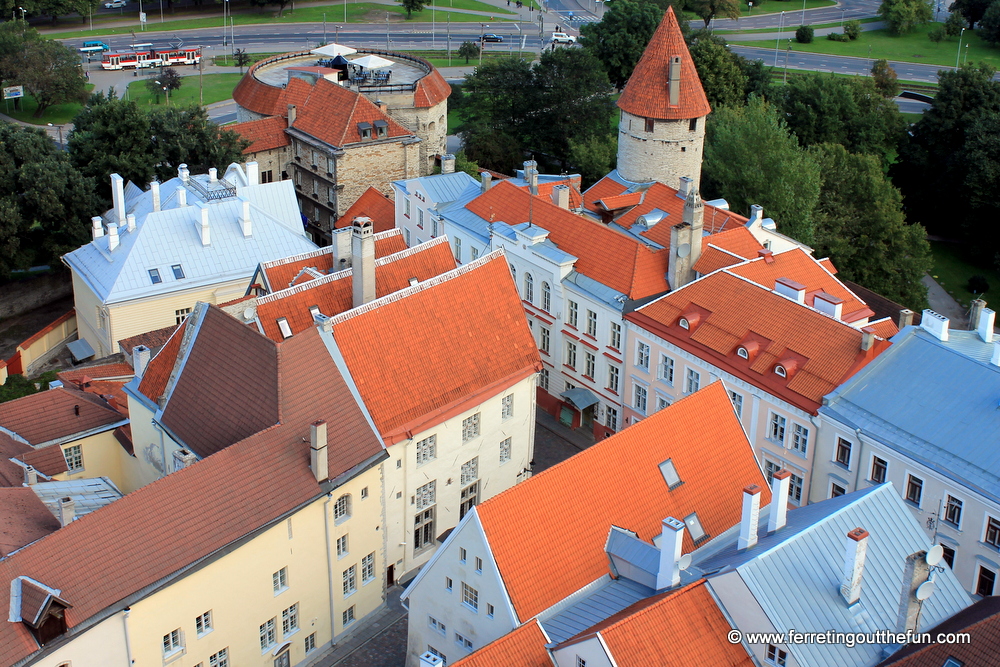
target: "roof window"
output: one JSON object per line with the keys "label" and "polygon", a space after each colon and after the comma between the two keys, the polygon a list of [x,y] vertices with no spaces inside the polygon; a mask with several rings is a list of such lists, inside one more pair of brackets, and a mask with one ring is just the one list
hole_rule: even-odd
{"label": "roof window", "polygon": [[740,346],[737,350],[737,355],[740,357],[744,359],[749,359],[749,354],[746,348],[742,346]]}
{"label": "roof window", "polygon": [[182,265],[179,264],[171,266],[173,273],[175,279],[179,280],[185,278],[184,269],[183,271]]}
{"label": "roof window", "polygon": [[277,324],[282,335],[284,339],[286,339],[292,336],[292,332],[286,318],[282,317],[276,320]]}
{"label": "roof window", "polygon": [[662,475],[670,490],[672,490],[683,483],[676,469],[676,467],[672,459],[668,459],[660,464],[659,463],[659,468]]}
{"label": "roof window", "polygon": [[696,512],[695,512],[685,517],[684,522],[690,533],[695,544],[707,538],[708,536],[701,524]]}
{"label": "roof window", "polygon": [[359,133],[362,139],[371,139],[372,135],[372,125],[366,122],[362,122],[357,125]]}
{"label": "roof window", "polygon": [[780,377],[784,378],[788,376],[785,368],[781,364],[775,366],[774,373]]}
{"label": "roof window", "polygon": [[317,317],[322,317],[322,314],[318,305],[314,305],[309,307],[309,312],[314,321],[315,321]]}
{"label": "roof window", "polygon": [[157,268],[155,268],[147,270],[152,284],[159,284],[163,281]]}
{"label": "roof window", "polygon": [[681,317],[678,323],[681,328],[688,330],[690,329],[690,325],[689,321],[685,318]]}

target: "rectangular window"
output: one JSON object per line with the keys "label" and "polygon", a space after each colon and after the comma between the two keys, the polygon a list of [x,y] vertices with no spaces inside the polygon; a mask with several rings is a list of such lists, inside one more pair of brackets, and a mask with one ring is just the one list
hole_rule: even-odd
{"label": "rectangular window", "polygon": [[956,553],[954,549],[944,545],[941,545],[943,549],[943,559],[952,570],[954,566],[954,561]]}
{"label": "rectangular window", "polygon": [[373,552],[367,555],[362,558],[362,582],[365,583],[375,579],[375,553]]}
{"label": "rectangular window", "polygon": [[846,488],[841,485],[832,482],[831,487],[830,497],[833,498],[841,496],[846,494]]}
{"label": "rectangular window", "polygon": [[474,247],[470,247],[470,259],[473,261],[479,258],[479,252],[478,248]]}
{"label": "rectangular window", "polygon": [[779,649],[775,646],[769,644],[766,651],[766,660],[770,663],[782,667],[787,664],[787,653],[784,651]]}
{"label": "rectangular window", "polygon": [[453,582],[451,578],[447,577],[446,578],[446,590],[450,593],[453,589]]}
{"label": "rectangular window", "polygon": [[185,278],[185,276],[182,265],[178,264],[171,267],[174,278],[178,280]]}
{"label": "rectangular window", "polygon": [[980,564],[976,587],[976,594],[983,597],[993,596],[995,590],[996,576],[995,572],[981,565]]}
{"label": "rectangular window", "polygon": [[431,237],[434,238],[438,235],[438,223],[437,219],[432,216],[431,219]]}
{"label": "rectangular window", "polygon": [[609,346],[616,350],[621,350],[621,325],[617,323],[612,322],[610,326],[610,337]]}
{"label": "rectangular window", "polygon": [[674,379],[674,360],[666,355],[661,354],[660,359],[660,363],[658,367],[658,379],[663,381],[670,385],[673,385]]}
{"label": "rectangular window", "polygon": [[655,123],[654,119],[650,118],[645,118],[645,130],[648,134],[654,131]]}
{"label": "rectangular window", "polygon": [[669,406],[670,404],[669,400],[665,397],[658,395],[656,397],[656,411],[659,411]]}
{"label": "rectangular window", "polygon": [[472,459],[461,466],[461,484],[464,485],[471,483],[473,481],[478,480],[478,456]]}
{"label": "rectangular window", "polygon": [[499,463],[503,464],[511,460],[512,450],[512,438],[508,437],[500,442]]}
{"label": "rectangular window", "polygon": [[540,371],[539,378],[539,387],[544,390],[548,391],[550,384],[550,373],[548,369],[544,368]]}
{"label": "rectangular window", "polygon": [[416,443],[416,463],[418,467],[432,460],[436,459],[436,435],[432,435]]}
{"label": "rectangular window", "polygon": [[946,495],[946,500],[944,516],[944,521],[957,528],[960,526],[963,506],[963,502],[960,500],[950,495]]}
{"label": "rectangular window", "polygon": [[454,251],[455,261],[461,265],[462,246],[461,248],[461,238],[455,236],[454,241]]}
{"label": "rectangular window", "polygon": [[355,606],[353,605],[349,607],[349,608],[342,612],[342,626],[346,627],[353,623],[356,620],[355,615]]}
{"label": "rectangular window", "polygon": [[550,351],[550,330],[544,327],[540,327],[540,351],[541,351],[549,355]]}
{"label": "rectangular window", "polygon": [[78,471],[83,469],[82,445],[74,445],[63,448],[63,454],[67,466],[68,472]]}
{"label": "rectangular window", "polygon": [[688,394],[694,393],[698,391],[700,387],[700,373],[692,369],[686,369],[685,388],[685,393]]}
{"label": "rectangular window", "polygon": [[462,599],[463,603],[473,610],[478,611],[478,591],[463,581],[462,584]]}
{"label": "rectangular window", "polygon": [[342,588],[344,597],[347,597],[357,591],[356,565],[352,565],[342,573]]}
{"label": "rectangular window", "polygon": [[647,371],[649,370],[650,346],[642,341],[637,342],[636,361],[636,366]]}
{"label": "rectangular window", "polygon": [[734,391],[730,391],[729,393],[733,407],[737,417],[741,419],[742,415],[743,400],[743,396]]}
{"label": "rectangular window", "polygon": [[911,475],[907,475],[907,481],[905,499],[919,507],[921,502],[923,482],[921,479]]}
{"label": "rectangular window", "polygon": [[566,341],[566,357],[565,361],[566,365],[570,367],[575,369],[576,365],[577,349],[576,344],[570,341]]}
{"label": "rectangular window", "polygon": [[587,334],[593,337],[596,337],[597,327],[597,316],[596,312],[587,309]]}
{"label": "rectangular window", "polygon": [[163,281],[157,268],[155,268],[147,270],[152,284],[159,284]]}
{"label": "rectangular window", "polygon": [[455,633],[455,641],[458,645],[466,650],[471,651],[473,650],[473,644],[471,640],[458,633]]}
{"label": "rectangular window", "polygon": [[423,485],[416,490],[415,498],[416,510],[422,510],[432,506],[436,503],[436,480],[433,480]]}
{"label": "rectangular window", "polygon": [[361,489],[360,495],[361,499],[364,499],[368,497],[368,487],[366,486]]}
{"label": "rectangular window", "polygon": [[479,482],[477,481],[467,487],[462,489],[460,500],[460,521],[472,507],[476,505],[478,500]]}
{"label": "rectangular window", "polygon": [[579,307],[577,303],[573,301],[568,301],[568,322],[571,327],[578,328],[578,317]]}
{"label": "rectangular window", "polygon": [[634,385],[634,406],[639,412],[645,413],[647,409],[647,390],[643,387],[639,385]]}
{"label": "rectangular window", "polygon": [[420,511],[414,516],[414,554],[433,546],[435,537],[434,533],[435,517],[435,507],[432,506],[428,508]]}
{"label": "rectangular window", "polygon": [[797,503],[801,503],[804,479],[800,476],[793,474],[790,475],[789,495],[789,499]]}
{"label": "rectangular window", "polygon": [[606,408],[605,424],[609,429],[614,430],[618,430],[618,414],[617,409],[610,407]]}
{"label": "rectangular window", "polygon": [[428,621],[429,627],[443,635],[446,633],[446,628],[445,624],[439,621],[435,618],[431,616],[428,616]]}
{"label": "rectangular window", "polygon": [[209,667],[229,667],[228,652],[228,648],[224,648],[209,656]]}
{"label": "rectangular window", "polygon": [[305,637],[304,644],[304,649],[307,654],[315,650],[316,646],[316,633],[312,633]]}
{"label": "rectangular window", "polygon": [[488,603],[487,606],[487,614],[489,618],[493,618],[495,614],[495,610],[493,605]]}
{"label": "rectangular window", "polygon": [[424,229],[424,213],[423,209],[418,209],[418,218],[417,225],[419,229]]}
{"label": "rectangular window", "polygon": [[480,413],[477,413],[463,420],[462,425],[462,433],[463,443],[467,442],[479,436],[480,432]]}
{"label": "rectangular window", "polygon": [[764,470],[767,481],[769,485],[772,483],[773,475],[782,469],[780,465],[770,460],[766,459],[764,461]]}
{"label": "rectangular window", "polygon": [[579,656],[576,656],[576,658],[575,667],[586,667],[586,660]]}
{"label": "rectangular window", "polygon": [[995,547],[1000,548],[1000,520],[993,517],[988,516],[987,525],[984,538],[985,542]]}
{"label": "rectangular window", "polygon": [[411,240],[410,231],[408,228],[404,228],[405,242],[408,248],[409,247],[411,246]]}
{"label": "rectangular window", "polygon": [[276,644],[276,618],[272,618],[259,626],[259,630],[260,646],[262,651],[265,651]]}
{"label": "rectangular window", "polygon": [[[795,423],[793,426],[792,440],[791,445],[793,450],[797,451],[803,455],[807,455],[808,449],[809,429],[802,425]],[[849,451],[848,453],[848,462],[849,460]],[[849,465],[849,463],[845,463],[844,465]]]}
{"label": "rectangular window", "polygon": [[408,199],[404,200],[404,215],[408,217],[410,216],[410,202]]}
{"label": "rectangular window", "polygon": [[501,419],[505,420],[509,418],[513,415],[513,393],[503,397],[501,403]]}
{"label": "rectangular window", "polygon": [[618,368],[614,366],[609,366],[609,373],[608,388],[613,392],[617,394],[619,390],[620,376],[620,372]]}
{"label": "rectangular window", "polygon": [[337,538],[336,542],[337,554],[338,558],[341,558],[349,554],[348,545],[348,537],[349,536],[345,535]]}
{"label": "rectangular window", "polygon": [[483,565],[483,559],[477,556],[475,559],[475,568],[477,573],[481,574],[482,573]]}
{"label": "rectangular window", "polygon": [[852,446],[851,442],[843,438],[838,437],[835,456],[835,461],[839,464],[849,468],[851,455]]}
{"label": "rectangular window", "polygon": [[589,352],[585,352],[585,366],[584,375],[591,378],[595,377],[596,371],[596,356]]}
{"label": "rectangular window", "polygon": [[191,312],[192,308],[185,308],[183,309],[175,310],[175,324],[179,325],[186,319]]}
{"label": "rectangular window", "polygon": [[880,484],[886,482],[887,467],[888,465],[886,461],[876,456],[872,460],[871,474],[870,479],[874,482]]}
{"label": "rectangular window", "polygon": [[163,653],[165,656],[170,655],[182,649],[183,647],[181,640],[181,630],[178,628],[170,632],[163,636]]}
{"label": "rectangular window", "polygon": [[465,563],[467,560],[467,551],[464,547],[460,547],[459,552],[459,558],[461,563]]}
{"label": "rectangular window", "polygon": [[285,567],[272,574],[273,591],[278,594],[288,588],[288,568]]}
{"label": "rectangular window", "polygon": [[778,414],[772,413],[769,423],[768,435],[768,439],[783,445],[784,441],[786,424],[786,419]]}
{"label": "rectangular window", "polygon": [[212,631],[212,611],[207,611],[204,613],[196,617],[196,633],[200,636]]}
{"label": "rectangular window", "polygon": [[284,636],[296,631],[299,629],[298,611],[298,603],[295,603],[282,611],[282,632]]}

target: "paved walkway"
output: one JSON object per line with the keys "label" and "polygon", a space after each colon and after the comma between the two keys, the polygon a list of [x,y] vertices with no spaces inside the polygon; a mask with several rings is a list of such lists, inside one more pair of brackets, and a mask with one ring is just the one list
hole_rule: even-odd
{"label": "paved walkway", "polygon": [[950,319],[952,323],[952,328],[963,328],[968,325],[968,310],[961,305],[941,286],[930,275],[926,275],[922,278],[922,282],[928,289],[928,301],[931,309]]}
{"label": "paved walkway", "polygon": [[[405,660],[407,613],[400,602],[400,597],[403,587],[397,585],[388,590],[386,606],[370,618],[364,620],[354,633],[341,641],[313,662],[313,667],[331,667],[335,665],[358,667],[393,667],[403,665]],[[402,651],[399,651],[400,634],[402,641]]]}

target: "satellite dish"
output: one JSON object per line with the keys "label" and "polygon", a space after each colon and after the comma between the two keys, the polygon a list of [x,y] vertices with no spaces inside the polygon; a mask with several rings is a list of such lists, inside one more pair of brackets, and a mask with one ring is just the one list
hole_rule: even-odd
{"label": "satellite dish", "polygon": [[923,601],[929,598],[934,592],[936,587],[934,581],[926,581],[918,587],[916,591],[915,596],[919,601]]}
{"label": "satellite dish", "polygon": [[926,554],[925,559],[926,563],[932,567],[937,565],[942,560],[944,553],[943,545],[934,545]]}
{"label": "satellite dish", "polygon": [[254,318],[254,309],[248,306],[243,312],[243,316],[244,320],[248,321]]}
{"label": "satellite dish", "polygon": [[690,244],[681,244],[677,250],[677,256],[681,258],[686,257],[690,255],[691,249]]}
{"label": "satellite dish", "polygon": [[691,566],[692,560],[692,556],[689,554],[685,554],[678,560],[678,567],[680,571],[685,571]]}

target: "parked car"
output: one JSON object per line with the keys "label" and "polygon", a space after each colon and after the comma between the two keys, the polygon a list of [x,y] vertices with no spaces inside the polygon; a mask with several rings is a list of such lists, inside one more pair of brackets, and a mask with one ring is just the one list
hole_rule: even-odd
{"label": "parked car", "polygon": [[102,53],[105,51],[110,51],[111,47],[103,41],[95,40],[85,41],[79,50],[80,52],[89,54],[94,53]]}
{"label": "parked car", "polygon": [[104,8],[121,8],[127,6],[127,0],[111,0],[104,3]]}
{"label": "parked car", "polygon": [[554,43],[562,43],[569,44],[576,43],[576,37],[562,32],[554,32],[551,36],[551,41]]}
{"label": "parked car", "polygon": [[499,35],[491,33],[482,34],[481,41],[486,42],[504,42],[503,37]]}

